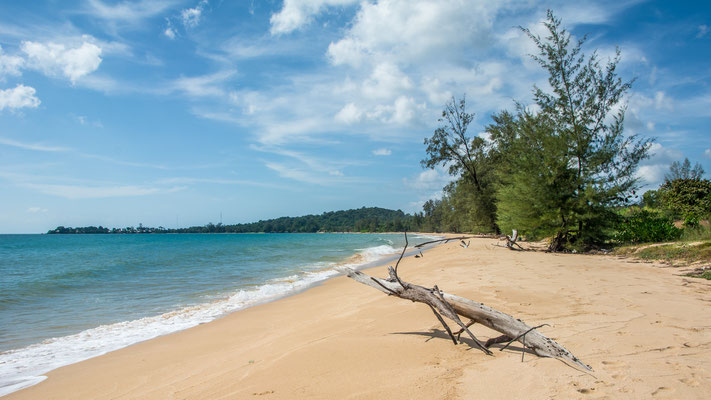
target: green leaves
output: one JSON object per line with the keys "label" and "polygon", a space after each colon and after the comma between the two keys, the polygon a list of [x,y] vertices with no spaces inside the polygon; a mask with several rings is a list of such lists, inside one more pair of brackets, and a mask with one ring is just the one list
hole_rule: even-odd
{"label": "green leaves", "polygon": [[550,93],[534,85],[534,100],[540,111],[534,114],[519,105],[515,116],[504,112],[494,117],[495,124],[488,129],[506,168],[499,169],[498,211],[497,221],[503,230],[514,228],[534,236],[555,236],[553,250],[559,249],[566,243],[585,248],[604,242],[614,218],[612,209],[623,202],[636,187],[637,183],[634,173],[640,161],[646,157],[651,140],[623,136],[624,105],[620,105],[624,95],[631,88],[631,82],[623,82],[615,73],[620,57],[619,49],[613,59],[602,65],[595,54],[587,58],[581,50],[586,38],[573,43],[570,35],[561,25],[561,21],[549,11],[545,25],[550,33],[543,39],[526,29],[522,29],[538,47],[540,53],[532,56],[549,74]]}
{"label": "green leaves", "polygon": [[685,179],[681,178],[666,182],[660,187],[658,196],[661,198],[661,205],[676,218],[682,218],[687,226],[696,224],[700,218],[711,214],[711,181],[706,179],[693,179],[689,178]]}

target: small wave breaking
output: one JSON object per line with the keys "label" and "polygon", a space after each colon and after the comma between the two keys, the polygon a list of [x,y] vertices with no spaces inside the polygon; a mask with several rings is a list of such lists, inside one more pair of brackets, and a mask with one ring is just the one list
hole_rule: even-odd
{"label": "small wave breaking", "polygon": [[227,314],[255,305],[278,299],[300,291],[339,274],[334,266],[347,266],[357,269],[400,251],[388,244],[356,250],[356,254],[342,262],[304,267],[303,273],[270,280],[251,289],[241,290],[211,301],[181,308],[158,315],[146,317],[134,320],[98,326],[72,335],[49,339],[23,348],[6,351],[0,354],[0,396],[34,385],[47,378],[42,375],[54,369],[88,359],[144,341],[209,322]]}

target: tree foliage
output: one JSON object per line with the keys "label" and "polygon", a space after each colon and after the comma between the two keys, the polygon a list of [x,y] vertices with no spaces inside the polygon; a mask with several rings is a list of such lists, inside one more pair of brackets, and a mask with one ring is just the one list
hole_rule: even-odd
{"label": "tree foliage", "polygon": [[702,166],[697,162],[692,169],[689,159],[685,158],[684,162],[682,163],[675,161],[671,164],[669,172],[665,176],[665,182],[669,182],[680,179],[687,180],[701,180],[705,172]]}
{"label": "tree foliage", "polygon": [[208,223],[207,225],[176,229],[143,227],[135,228],[131,227],[121,228],[86,227],[68,228],[61,226],[47,233],[52,234],[110,233],[119,234],[146,233],[302,233],[325,232],[396,232],[421,230],[422,217],[418,218],[404,213],[400,210],[391,210],[375,207],[363,207],[359,209],[327,212],[320,215],[309,215],[298,217],[283,217],[249,223],[228,225]]}
{"label": "tree foliage", "polygon": [[625,107],[620,105],[624,95],[630,88],[632,82],[624,82],[617,76],[616,68],[621,56],[618,48],[614,58],[603,65],[595,53],[588,57],[581,53],[585,38],[571,44],[571,35],[561,25],[561,21],[549,11],[545,25],[549,33],[544,39],[521,27],[538,48],[540,54],[531,56],[547,71],[551,92],[534,85],[534,101],[539,111],[533,112],[519,104],[515,115],[501,113],[494,118],[495,122],[489,129],[497,152],[504,160],[506,167],[499,170],[500,183],[497,198],[499,226],[504,230],[513,228],[539,236],[554,235],[551,250],[558,250],[568,243],[584,248],[603,242],[614,220],[614,207],[625,203],[638,185],[634,173],[640,161],[646,157],[651,141],[623,134]]}
{"label": "tree foliage", "polygon": [[[475,115],[466,111],[466,100],[463,96],[458,102],[454,97],[445,104],[441,117],[438,121],[441,125],[434,132],[432,138],[425,138],[426,151],[427,157],[420,162],[423,167],[433,169],[440,165],[448,167],[449,174],[458,177],[457,184],[450,189],[450,194],[458,192],[467,199],[464,203],[456,194],[451,199],[457,199],[457,214],[464,213],[470,217],[476,219],[472,226],[478,226],[481,231],[487,232],[498,231],[495,221],[496,208],[494,203],[493,164],[487,151],[487,144],[481,137],[468,135],[467,130]],[[445,205],[454,207],[446,202],[438,204],[441,208]],[[446,213],[447,209],[442,208],[442,212]]]}
{"label": "tree foliage", "polygon": [[682,230],[674,226],[672,219],[657,211],[646,209],[632,208],[627,214],[622,216],[615,229],[614,239],[621,243],[630,243],[661,242],[675,240],[681,236]]}
{"label": "tree foliage", "polygon": [[706,179],[692,179],[690,178],[684,179],[679,178],[671,181],[667,181],[660,187],[659,192],[662,205],[673,217],[683,219],[686,225],[696,225],[701,218],[711,214],[711,181]]}

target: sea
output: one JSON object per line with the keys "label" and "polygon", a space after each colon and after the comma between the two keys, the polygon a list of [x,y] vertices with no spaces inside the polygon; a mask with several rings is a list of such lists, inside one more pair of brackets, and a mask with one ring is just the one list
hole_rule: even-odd
{"label": "sea", "polygon": [[[46,372],[143,341],[205,323],[235,311],[297,293],[338,274],[334,267],[345,265],[360,268],[396,259],[405,244],[404,234],[365,234],[328,233],[324,234],[180,234],[0,235],[0,396],[43,381]],[[408,235],[410,246],[437,238],[424,235]]]}

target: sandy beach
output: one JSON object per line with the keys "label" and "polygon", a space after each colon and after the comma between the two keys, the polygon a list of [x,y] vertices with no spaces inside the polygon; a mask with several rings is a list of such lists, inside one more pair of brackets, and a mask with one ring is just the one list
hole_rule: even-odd
{"label": "sandy beach", "polygon": [[[687,399],[708,398],[711,388],[711,282],[682,276],[679,269],[610,256],[516,252],[495,246],[495,239],[474,239],[468,249],[451,242],[426,251],[424,258],[406,257],[399,267],[402,279],[429,287],[437,283],[442,290],[479,301],[524,320],[530,325],[549,324],[540,331],[557,341],[595,369],[590,375],[558,361],[527,354],[521,362],[521,346],[516,344],[487,356],[467,343],[453,345],[428,307],[388,296],[342,276],[291,297],[243,310],[206,324],[139,344],[50,372],[41,384],[11,394],[5,399],[302,399],[471,399],[670,398]],[[473,332],[481,339],[498,336],[496,332],[474,325]],[[367,270],[369,274],[382,277],[387,275],[383,266]]]}

